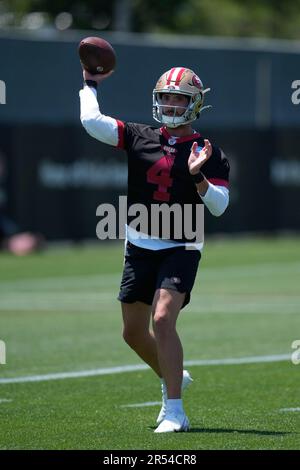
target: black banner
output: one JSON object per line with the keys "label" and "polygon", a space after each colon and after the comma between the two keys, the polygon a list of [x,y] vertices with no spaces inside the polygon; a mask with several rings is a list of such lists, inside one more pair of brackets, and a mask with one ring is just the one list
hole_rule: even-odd
{"label": "black banner", "polygon": [[[27,126],[6,126],[0,128],[0,155],[6,167],[5,184],[2,180],[2,191],[5,195],[2,211],[5,204],[5,210],[22,230],[38,231],[50,240],[65,239],[80,240],[88,238],[96,240],[96,227],[99,219],[96,215],[97,207],[101,204],[113,204],[118,214],[119,196],[125,196],[127,192],[127,164],[125,152],[103,144],[87,135],[81,126],[63,126],[29,125]],[[205,218],[205,233],[224,232],[259,231],[269,233],[284,230],[300,230],[299,194],[300,190],[300,152],[298,148],[298,129],[291,129],[258,131],[245,129],[219,130],[208,130],[200,132],[221,147],[228,156],[231,165],[230,184],[230,204],[224,215],[219,218],[212,216],[206,209]]]}

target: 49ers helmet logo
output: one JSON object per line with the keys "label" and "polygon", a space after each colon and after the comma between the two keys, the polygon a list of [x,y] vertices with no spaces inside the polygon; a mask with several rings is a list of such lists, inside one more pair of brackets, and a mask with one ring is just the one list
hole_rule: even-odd
{"label": "49ers helmet logo", "polygon": [[203,87],[203,85],[199,77],[195,74],[194,74],[192,78],[193,85],[200,89],[204,88]]}

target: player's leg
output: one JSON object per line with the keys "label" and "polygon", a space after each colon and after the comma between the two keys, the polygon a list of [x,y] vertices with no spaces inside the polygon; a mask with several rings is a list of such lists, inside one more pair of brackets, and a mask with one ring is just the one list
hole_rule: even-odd
{"label": "player's leg", "polygon": [[155,294],[153,313],[153,327],[157,345],[158,357],[160,368],[167,387],[167,400],[165,414],[163,419],[155,431],[157,433],[180,431],[187,431],[189,428],[189,421],[184,411],[181,396],[181,391],[183,375],[183,352],[181,342],[176,330],[176,321],[185,298],[185,293],[181,293],[166,289],[158,289]]}
{"label": "player's leg", "polygon": [[156,283],[157,261],[157,256],[150,250],[140,248],[127,241],[125,249],[124,266],[120,290],[118,298],[121,302],[124,327],[123,336],[128,345],[155,371],[158,376],[161,376],[160,369],[158,363],[155,340],[153,334],[149,329],[151,314],[151,307],[155,290]]}
{"label": "player's leg", "polygon": [[177,292],[173,290],[163,289],[157,289],[155,295],[153,305],[153,329],[155,335],[158,359],[162,375],[165,381],[167,388],[168,399],[180,399],[183,374],[183,351],[180,339],[176,330],[176,322],[185,298],[185,293]]}
{"label": "player's leg", "polygon": [[153,319],[153,325],[157,346],[159,363],[167,391],[166,406],[164,406],[164,396],[163,399],[163,405],[158,418],[159,425],[155,432],[163,432],[184,431],[188,429],[189,423],[184,411],[181,396],[181,392],[192,380],[187,371],[185,378],[183,374],[183,357],[182,346],[176,330],[176,323],[180,310],[190,301],[190,295],[195,279],[200,258],[200,253],[194,250],[186,250],[183,248],[176,248],[169,251],[162,261],[159,272],[156,291],[154,300]]}
{"label": "player's leg", "polygon": [[151,315],[151,306],[138,301],[133,303],[128,303],[122,302],[123,328],[123,337],[126,342],[157,374],[160,378],[162,376],[158,360],[156,342],[152,331],[149,330],[150,319]]}

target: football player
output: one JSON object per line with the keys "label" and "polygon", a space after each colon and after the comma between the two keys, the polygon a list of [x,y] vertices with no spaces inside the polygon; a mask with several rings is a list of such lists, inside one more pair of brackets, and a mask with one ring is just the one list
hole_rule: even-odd
{"label": "football player", "polygon": [[[83,70],[84,86],[80,91],[81,121],[87,132],[93,137],[107,144],[124,149],[128,157],[128,208],[137,203],[145,205],[150,213],[152,204],[180,205],[183,209],[186,203],[192,205],[194,218],[198,205],[203,203],[214,216],[222,215],[229,203],[229,163],[223,151],[193,129],[192,125],[204,108],[204,96],[206,92],[200,79],[192,70],[184,67],[174,67],[160,77],[153,91],[153,118],[159,123],[159,127],[123,121],[101,114],[97,98],[97,85],[113,73],[92,75]],[[187,238],[183,230],[179,239],[175,232],[174,221],[171,222],[169,239],[161,236],[151,236],[151,230],[145,233],[130,225],[131,219],[128,214],[126,232],[124,269],[118,298],[121,302],[124,328],[123,333],[124,340],[153,370],[161,380],[162,406],[157,421],[156,433],[188,431],[189,421],[184,410],[181,396],[183,391],[192,381],[190,374],[183,369],[183,352],[181,342],[176,330],[176,322],[181,309],[189,303],[201,255],[203,244]],[[152,318],[152,329],[148,328]],[[151,216],[148,223],[151,228]]]}

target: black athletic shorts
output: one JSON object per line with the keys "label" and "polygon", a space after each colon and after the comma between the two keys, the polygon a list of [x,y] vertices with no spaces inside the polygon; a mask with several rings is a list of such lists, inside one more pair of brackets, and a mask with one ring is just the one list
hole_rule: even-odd
{"label": "black athletic shorts", "polygon": [[130,303],[140,301],[152,306],[153,299],[156,289],[161,288],[170,289],[186,293],[185,299],[181,308],[188,304],[190,300],[190,294],[194,284],[201,255],[200,251],[195,249],[189,251],[183,246],[159,250],[153,250],[141,248],[127,241],[125,250],[124,269],[118,298],[121,302]]}

